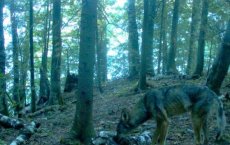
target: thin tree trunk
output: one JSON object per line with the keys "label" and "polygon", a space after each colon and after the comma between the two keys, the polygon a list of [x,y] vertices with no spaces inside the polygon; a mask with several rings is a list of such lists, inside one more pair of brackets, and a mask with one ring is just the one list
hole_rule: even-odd
{"label": "thin tree trunk", "polygon": [[209,0],[202,0],[202,8],[201,21],[199,37],[198,43],[198,47],[197,58],[196,67],[194,72],[193,75],[200,76],[201,76],[203,72],[204,62],[204,55],[205,43],[207,27],[208,15]]}
{"label": "thin tree trunk", "polygon": [[34,54],[33,39],[33,0],[30,0],[30,67],[31,81],[30,79],[31,83],[31,111],[32,113],[36,111],[36,96],[35,87],[34,72]]}
{"label": "thin tree trunk", "polygon": [[154,76],[155,76],[155,74],[153,64],[153,43],[154,27],[154,22],[156,14],[156,0],[150,0],[149,3],[149,11],[148,28],[148,40],[147,55],[146,62],[149,62],[146,65],[146,71],[147,75]]}
{"label": "thin tree trunk", "polygon": [[200,5],[201,1],[199,0],[193,0],[192,15],[191,28],[190,37],[189,46],[188,63],[186,71],[187,74],[191,75],[191,72],[192,74],[195,68],[196,48],[197,35],[198,29],[199,13]]}
{"label": "thin tree trunk", "polygon": [[172,24],[171,37],[170,48],[168,57],[167,68],[167,74],[174,74],[178,73],[178,72],[176,68],[175,57],[176,59],[177,42],[177,36],[178,22],[180,2],[180,0],[175,0],[174,5],[173,16],[172,20]]}
{"label": "thin tree trunk", "polygon": [[79,75],[79,79],[77,95],[76,113],[75,114],[74,123],[72,127],[71,132],[75,134],[76,138],[74,139],[77,139],[81,141],[86,145],[90,144],[92,137],[96,136],[95,135],[95,132],[93,126],[92,118],[93,100],[93,76],[94,72],[95,54],[95,45],[96,19],[96,11],[97,1],[91,0],[92,1],[83,0],[82,3],[86,5],[82,8],[81,18],[80,41]]}
{"label": "thin tree trunk", "polygon": [[0,114],[3,114],[8,116],[9,115],[7,102],[6,99],[6,94],[5,96],[6,89],[6,85],[5,70],[5,66],[6,58],[5,54],[4,39],[3,21],[3,14],[4,0],[1,0],[0,3]]}
{"label": "thin tree trunk", "polygon": [[63,105],[64,103],[61,94],[60,78],[61,76],[61,55],[62,51],[61,30],[62,21],[61,16],[61,0],[54,0],[53,3],[53,48],[52,55],[51,74],[51,93],[49,99],[49,105],[53,105],[56,104]]}
{"label": "thin tree trunk", "polygon": [[13,94],[13,98],[16,103],[16,106],[15,111],[17,112],[19,111],[21,107],[20,106],[21,102],[20,104],[19,91],[19,68],[18,53],[19,55],[18,46],[19,48],[18,43],[18,39],[17,28],[17,24],[15,16],[15,1],[13,0],[11,0],[10,12],[11,16],[11,24],[12,34],[13,50],[13,69],[14,79]]}
{"label": "thin tree trunk", "polygon": [[162,0],[162,8],[161,15],[161,19],[163,19],[162,24],[161,22],[161,27],[162,41],[164,41],[159,43],[161,44],[162,42],[163,59],[162,70],[162,74],[165,74],[167,62],[167,49],[166,34],[166,28],[165,23],[167,18],[166,15],[166,0]]}
{"label": "thin tree trunk", "polygon": [[218,53],[215,59],[212,67],[208,76],[206,84],[208,87],[218,94],[220,93],[219,91],[221,86],[224,79],[227,74],[229,68],[230,62],[230,26],[230,18],[229,20],[226,32],[222,42],[221,48],[220,48]]}
{"label": "thin tree trunk", "polygon": [[129,34],[128,39],[129,49],[129,77],[131,80],[135,78],[138,74],[139,64],[139,60],[138,43],[138,36],[136,20],[135,0],[128,0],[128,28]]}
{"label": "thin tree trunk", "polygon": [[50,23],[50,19],[49,15],[50,17],[49,6],[49,0],[47,2],[47,15],[45,24],[44,29],[44,48],[42,56],[42,64],[40,68],[40,76],[41,74],[40,83],[40,93],[39,97],[46,97],[48,100],[49,94],[49,90],[50,92],[49,85],[47,74],[47,63],[48,47],[49,37]]}
{"label": "thin tree trunk", "polygon": [[139,89],[143,90],[146,89],[146,56],[148,44],[148,33],[147,35],[148,29],[148,0],[144,0],[144,15],[143,26],[142,41],[141,58],[140,74],[139,79]]}
{"label": "thin tree trunk", "polygon": [[[98,22],[96,25],[96,43],[97,57],[97,79],[98,87],[101,93],[103,93],[102,87],[101,84],[101,49],[102,43],[99,43],[99,38],[98,34],[99,34],[98,30],[99,32],[98,27]],[[96,15],[98,16],[98,12]]]}

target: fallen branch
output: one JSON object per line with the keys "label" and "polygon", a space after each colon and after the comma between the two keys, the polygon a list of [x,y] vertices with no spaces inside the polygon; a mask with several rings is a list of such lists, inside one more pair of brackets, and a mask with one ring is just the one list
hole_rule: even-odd
{"label": "fallen branch", "polygon": [[66,106],[56,105],[52,105],[54,106],[49,106],[37,111],[33,113],[28,114],[27,117],[34,117],[40,114],[50,111],[63,110],[65,107],[66,109]]}
{"label": "fallen branch", "polygon": [[24,126],[24,127],[20,129],[19,134],[19,136],[9,145],[17,145],[26,144],[26,143],[32,135],[32,133],[33,135],[36,129],[36,123],[34,122],[29,123],[31,124],[25,125]]}
{"label": "fallen branch", "polygon": [[[151,138],[152,134],[146,131],[144,132],[140,135],[128,136],[122,139],[123,140],[118,144],[136,145],[150,145],[151,143]],[[112,131],[101,131],[98,136],[98,137],[93,139],[92,142],[93,145],[109,144],[110,145],[119,145],[113,140],[114,136],[115,138],[116,132]]]}
{"label": "fallen branch", "polygon": [[25,124],[21,121],[16,119],[13,119],[9,117],[2,114],[0,114],[0,125],[1,125],[6,128],[12,128],[19,129],[23,127],[24,125]]}
{"label": "fallen branch", "polygon": [[0,125],[6,128],[14,128],[19,130],[19,136],[9,145],[18,145],[25,144],[34,132],[35,132],[36,128],[40,126],[40,124],[36,124],[35,122],[31,122],[30,124],[26,124],[21,121],[20,120],[11,118],[2,114],[0,114]]}

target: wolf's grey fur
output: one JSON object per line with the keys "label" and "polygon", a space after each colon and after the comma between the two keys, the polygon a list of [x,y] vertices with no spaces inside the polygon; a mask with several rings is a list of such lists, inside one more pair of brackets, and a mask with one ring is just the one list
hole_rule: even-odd
{"label": "wolf's grey fur", "polygon": [[152,139],[152,145],[155,145],[159,138],[159,144],[164,145],[169,123],[169,117],[176,115],[182,114],[187,112],[191,112],[191,118],[195,135],[195,144],[202,144],[203,140],[201,137],[201,130],[203,131],[204,143],[206,143],[209,141],[208,132],[207,121],[210,115],[214,113],[218,114],[217,115],[218,127],[217,139],[219,139],[225,127],[226,123],[226,119],[224,113],[223,106],[221,102],[215,93],[207,87],[203,86],[195,86],[192,85],[188,86],[174,86],[151,90],[146,93],[139,101],[136,105],[133,110],[129,111],[125,108],[122,112],[120,121],[117,127],[117,133],[116,140],[119,141],[128,133],[133,129],[144,122],[149,119],[155,119],[157,123],[157,126]]}

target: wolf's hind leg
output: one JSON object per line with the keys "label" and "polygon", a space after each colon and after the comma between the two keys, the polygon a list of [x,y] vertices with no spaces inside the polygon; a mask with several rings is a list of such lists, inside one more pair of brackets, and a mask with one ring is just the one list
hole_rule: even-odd
{"label": "wolf's hind leg", "polygon": [[162,121],[157,121],[157,125],[155,130],[154,135],[152,139],[152,145],[155,145],[156,144],[159,137],[162,124]]}
{"label": "wolf's hind leg", "polygon": [[162,123],[160,135],[160,143],[158,144],[163,145],[165,144],[165,140],[167,135],[168,127],[169,123],[167,121],[163,121]]}
{"label": "wolf's hind leg", "polygon": [[207,144],[208,144],[209,140],[209,134],[207,124],[207,119],[206,117],[203,121],[202,127],[204,138],[204,143]]}
{"label": "wolf's hind leg", "polygon": [[201,118],[192,112],[191,117],[194,131],[195,135],[195,137],[194,135],[195,139],[196,145],[201,145],[202,144],[201,135],[202,120]]}

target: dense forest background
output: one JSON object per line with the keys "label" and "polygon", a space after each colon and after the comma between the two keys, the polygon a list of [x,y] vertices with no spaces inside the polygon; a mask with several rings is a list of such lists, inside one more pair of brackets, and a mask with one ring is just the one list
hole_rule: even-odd
{"label": "dense forest background", "polygon": [[[202,77],[208,77],[208,74],[213,74],[211,68],[215,61],[225,60],[225,69],[220,68],[222,75],[220,85],[227,74],[230,60],[229,59],[229,50],[222,52],[227,55],[220,58],[216,56],[221,56],[218,52],[225,46],[224,37],[229,44],[229,32],[226,31],[229,23],[230,8],[230,2],[226,0],[146,0],[142,1],[134,0],[97,0],[95,3],[84,0],[29,0],[0,0],[1,8],[0,21],[1,31],[0,65],[1,69],[0,76],[1,86],[0,95],[0,113],[11,116],[16,115],[20,115],[20,111],[30,105],[29,112],[36,112],[38,106],[45,103],[49,106],[57,104],[61,105],[65,105],[63,98],[63,91],[71,91],[75,89],[77,84],[80,91],[78,91],[78,103],[83,102],[88,100],[80,100],[83,96],[91,102],[92,98],[92,89],[98,89],[102,94],[104,91],[104,87],[106,83],[125,78],[127,81],[140,80],[132,86],[138,86],[142,90],[146,89],[146,78],[168,75],[178,76],[182,78],[191,78],[196,79]],[[209,78],[206,84],[217,93],[219,93],[219,87],[214,86]],[[82,120],[92,119],[92,114]],[[74,120],[83,121],[76,116]],[[90,108],[90,102],[85,106]],[[213,78],[218,79],[210,75],[209,77]],[[77,126],[73,125],[72,130]]]}

